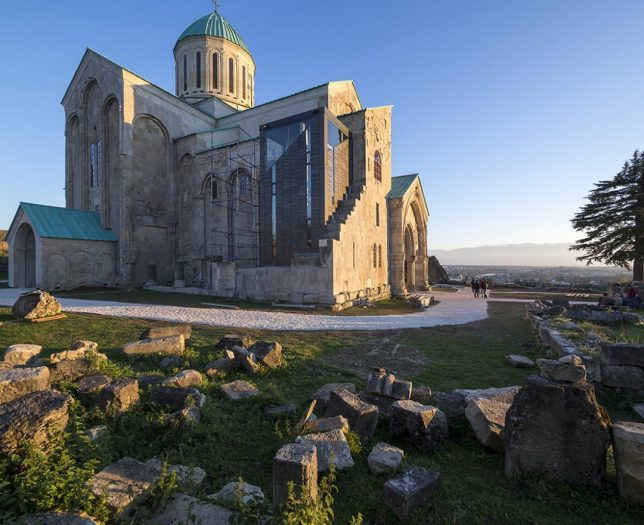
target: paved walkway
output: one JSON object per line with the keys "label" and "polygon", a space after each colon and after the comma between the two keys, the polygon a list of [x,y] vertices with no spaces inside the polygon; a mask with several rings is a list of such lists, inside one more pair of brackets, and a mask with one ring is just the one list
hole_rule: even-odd
{"label": "paved walkway", "polygon": [[[436,291],[431,292],[440,303],[428,309],[413,314],[380,316],[341,316],[247,310],[235,310],[181,307],[60,298],[60,301],[65,312],[88,313],[116,317],[135,318],[239,328],[284,331],[385,330],[432,327],[443,325],[460,325],[487,318],[487,300],[473,298],[468,288],[456,292]],[[10,306],[14,304],[19,295],[28,290],[0,288],[0,306]]]}

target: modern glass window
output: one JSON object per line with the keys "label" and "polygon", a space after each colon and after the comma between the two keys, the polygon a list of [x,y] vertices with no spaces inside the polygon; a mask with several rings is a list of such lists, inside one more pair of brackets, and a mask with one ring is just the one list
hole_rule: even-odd
{"label": "modern glass window", "polygon": [[197,89],[201,88],[202,81],[201,78],[201,53],[197,51],[196,56],[196,87]]}
{"label": "modern glass window", "polygon": [[183,91],[187,91],[188,87],[188,68],[187,55],[183,55]]}
{"label": "modern glass window", "polygon": [[282,166],[279,161],[283,156],[293,152],[292,148],[298,140],[303,140],[306,153],[306,166],[302,166],[303,170],[302,175],[306,190],[306,209],[305,216],[307,236],[307,246],[312,246],[311,233],[312,207],[312,187],[311,154],[312,150],[311,119],[308,118],[294,121],[284,125],[267,129],[265,136],[266,138],[265,149],[263,153],[265,161],[265,175],[271,179],[271,220],[272,256],[277,257],[277,203],[278,195],[281,191],[281,176]]}
{"label": "modern glass window", "polygon": [[228,86],[228,90],[231,94],[235,92],[235,62],[233,58],[229,58],[228,62],[229,70]]}
{"label": "modern glass window", "polygon": [[212,60],[212,87],[215,91],[219,89],[219,57],[218,53],[213,53]]}
{"label": "modern glass window", "polygon": [[244,65],[242,68],[242,98],[246,100],[246,89],[247,91],[246,82],[246,68]]}
{"label": "modern glass window", "polygon": [[[327,166],[330,171],[331,191],[331,202],[335,205],[336,185],[336,159],[336,153],[340,145],[347,140],[347,135],[336,126],[333,122],[329,120],[327,130]],[[342,188],[342,193],[345,191]]]}
{"label": "modern glass window", "polygon": [[374,155],[374,176],[377,181],[381,181],[382,179],[382,166],[381,155],[380,153],[377,149]]}

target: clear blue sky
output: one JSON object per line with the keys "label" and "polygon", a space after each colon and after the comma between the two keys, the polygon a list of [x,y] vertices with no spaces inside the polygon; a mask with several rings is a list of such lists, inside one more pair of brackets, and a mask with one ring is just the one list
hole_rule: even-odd
{"label": "clear blue sky", "polygon": [[[254,1],[221,0],[220,11],[245,39],[257,63],[256,102],[261,103],[331,80],[354,79],[364,106],[393,105],[393,175],[421,172],[430,208],[430,247],[445,248],[521,242],[566,242],[577,237],[568,222],[596,180],[612,177],[635,148],[644,148],[644,40],[642,36],[643,0],[399,0]],[[20,200],[64,206],[64,114],[59,102],[87,46],[173,92],[174,72],[172,49],[177,37],[191,22],[212,10],[209,0],[34,1],[3,2],[0,20],[0,96],[0,228],[7,228]]]}

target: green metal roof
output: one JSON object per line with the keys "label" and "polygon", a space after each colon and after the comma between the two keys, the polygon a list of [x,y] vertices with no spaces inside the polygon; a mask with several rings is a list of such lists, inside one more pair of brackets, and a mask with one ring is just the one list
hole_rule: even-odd
{"label": "green metal roof", "polygon": [[118,241],[116,235],[110,230],[101,227],[99,215],[95,212],[20,202],[20,207],[27,216],[36,232],[40,237],[49,238],[72,239],[102,241]]}
{"label": "green metal roof", "polygon": [[206,36],[219,37],[227,40],[239,46],[250,54],[250,51],[237,31],[230,25],[228,21],[216,12],[214,12],[199,19],[190,25],[178,38],[177,43],[186,38],[193,36]]}
{"label": "green metal roof", "polygon": [[387,199],[393,199],[402,198],[415,179],[419,177],[419,174],[411,174],[407,175],[392,177],[392,184],[391,189],[387,196]]}

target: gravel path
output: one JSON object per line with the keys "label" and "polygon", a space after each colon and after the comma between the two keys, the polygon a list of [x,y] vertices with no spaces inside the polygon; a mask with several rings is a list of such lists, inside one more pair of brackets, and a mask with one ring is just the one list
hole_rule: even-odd
{"label": "gravel path", "polygon": [[[460,325],[487,318],[487,301],[473,298],[468,288],[456,292],[434,291],[430,292],[440,303],[428,309],[413,314],[380,316],[346,316],[316,315],[285,312],[273,312],[250,310],[237,310],[196,308],[71,299],[62,298],[60,301],[65,312],[88,313],[116,317],[135,318],[252,329],[284,331],[385,330],[420,328],[447,325]],[[20,294],[26,291],[21,289],[0,289],[0,306],[12,306]]]}

